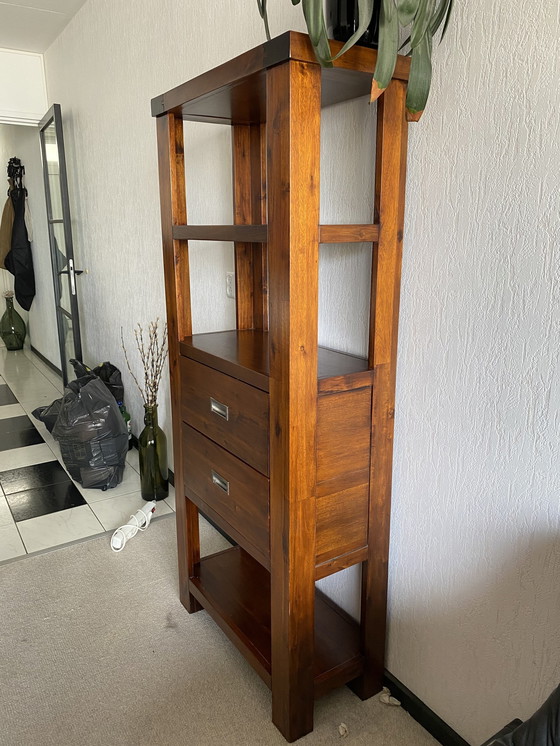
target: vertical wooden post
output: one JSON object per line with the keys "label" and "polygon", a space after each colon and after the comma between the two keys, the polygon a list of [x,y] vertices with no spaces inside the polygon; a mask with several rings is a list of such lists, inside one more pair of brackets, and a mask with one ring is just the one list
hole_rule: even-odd
{"label": "vertical wooden post", "polygon": [[270,273],[276,280],[270,288],[270,498],[272,693],[273,721],[289,742],[311,732],[313,725],[315,506],[316,461],[315,454],[317,405],[319,164],[321,74],[319,65],[290,61],[267,70],[267,177]]}
{"label": "vertical wooden post", "polygon": [[174,240],[172,236],[172,226],[187,223],[182,119],[170,113],[157,118],[157,133],[163,252],[165,274],[170,376],[171,388],[174,455],[180,596],[182,602],[191,614],[201,608],[197,600],[189,592],[189,578],[193,575],[195,565],[200,561],[200,548],[198,518],[198,509],[184,495],[181,412],[181,393],[179,341],[192,333],[188,251],[188,241]]}
{"label": "vertical wooden post", "polygon": [[385,657],[389,541],[395,396],[396,362],[404,215],[407,139],[407,124],[405,116],[406,82],[393,80],[378,102],[375,211],[379,226],[379,240],[374,249],[372,276],[371,311],[369,350],[369,365],[374,371],[374,385],[373,392],[368,544],[368,559],[362,567],[362,638],[366,662],[364,674],[351,686],[363,700],[381,690]]}
{"label": "vertical wooden post", "polygon": [[[253,125],[233,125],[233,174],[234,224],[266,224],[265,169],[265,125]],[[267,264],[266,245],[237,242],[235,248],[237,329],[268,329]]]}

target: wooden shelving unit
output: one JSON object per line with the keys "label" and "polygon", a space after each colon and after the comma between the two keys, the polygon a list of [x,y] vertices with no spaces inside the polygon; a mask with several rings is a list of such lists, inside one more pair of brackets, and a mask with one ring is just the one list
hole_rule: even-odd
{"label": "wooden shelving unit", "polygon": [[[357,46],[326,71],[318,65],[306,35],[289,32],[152,100],[152,111],[157,120],[162,225],[172,389],[180,585],[181,600],[190,613],[205,608],[272,690],[272,720],[289,742],[313,730],[313,698],[347,682],[360,697],[367,698],[381,689],[384,661],[395,373],[406,157],[405,87],[410,61],[400,57],[391,84],[378,103],[374,223],[365,225],[321,225],[319,221],[319,152],[321,107],[368,94],[377,53]],[[318,256],[320,243],[371,242],[373,253],[368,359],[318,347]],[[184,119],[225,124],[233,128],[234,226],[208,226],[187,224],[182,128]],[[232,241],[235,245],[237,330],[192,335],[188,240]],[[356,563],[362,563],[362,605],[359,625],[315,588],[315,581]],[[214,520],[239,545],[210,557],[200,558],[198,510]],[[342,46],[332,41],[333,54]]]}

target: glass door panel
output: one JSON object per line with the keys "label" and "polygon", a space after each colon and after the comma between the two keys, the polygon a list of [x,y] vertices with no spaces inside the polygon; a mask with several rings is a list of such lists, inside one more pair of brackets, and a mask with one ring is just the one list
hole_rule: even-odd
{"label": "glass door panel", "polygon": [[39,124],[40,131],[44,181],[46,194],[47,212],[58,333],[62,372],[65,386],[72,375],[72,370],[69,360],[75,358],[82,361],[82,355],[76,279],[83,272],[75,270],[73,245],[71,228],[65,157],[60,106],[55,103]]}

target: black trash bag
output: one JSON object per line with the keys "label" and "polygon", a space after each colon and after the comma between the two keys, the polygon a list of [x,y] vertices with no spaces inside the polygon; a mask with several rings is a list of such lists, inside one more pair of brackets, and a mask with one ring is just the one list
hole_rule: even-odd
{"label": "black trash bag", "polygon": [[61,409],[63,398],[55,400],[48,406],[39,407],[32,411],[32,415],[37,419],[43,422],[46,426],[47,429],[51,434]]}
{"label": "black trash bag", "polygon": [[115,366],[109,362],[105,362],[93,369],[93,373],[97,375],[105,384],[115,399],[117,403],[123,403],[124,399],[124,387],[120,370]]}
{"label": "black trash bag", "polygon": [[72,364],[76,378],[80,378],[89,375],[93,372],[91,368],[84,363],[75,359],[70,359],[70,363]]}
{"label": "black trash bag", "polygon": [[[540,708],[526,721],[512,728],[506,727],[507,732],[502,731],[485,743],[483,746],[558,746],[560,742],[560,685],[552,693]],[[513,726],[521,721],[514,721]]]}
{"label": "black trash bag", "polygon": [[83,363],[75,359],[69,360],[72,364],[77,378],[85,376],[92,373],[98,376],[105,384],[119,405],[124,402],[124,387],[120,370],[115,366],[109,362],[105,362],[100,365],[96,366],[93,370]]}
{"label": "black trash bag", "polygon": [[96,488],[104,490],[117,486],[122,480],[128,448],[128,435],[126,425],[117,404],[105,385],[97,376],[90,374],[69,383],[63,398],[60,412],[52,433],[54,438],[59,442],[62,458],[71,477],[87,488]]}

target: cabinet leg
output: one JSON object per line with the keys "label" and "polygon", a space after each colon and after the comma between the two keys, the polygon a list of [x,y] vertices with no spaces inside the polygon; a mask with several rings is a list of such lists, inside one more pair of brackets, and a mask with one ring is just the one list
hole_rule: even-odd
{"label": "cabinet leg", "polygon": [[189,579],[194,576],[196,566],[200,560],[200,539],[199,535],[198,508],[186,497],[181,500],[177,497],[176,510],[179,563],[179,581],[180,601],[189,613],[194,613],[202,608],[196,598],[189,592]]}
{"label": "cabinet leg", "polygon": [[195,597],[188,591],[188,582],[185,586],[180,589],[180,601],[190,615],[202,609],[202,607]]}
{"label": "cabinet leg", "polygon": [[273,690],[272,697],[273,701],[272,716],[272,721],[287,741],[291,743],[313,731],[313,717],[314,701],[313,696],[299,696],[296,686],[292,691],[283,688],[279,692],[273,681]]}
{"label": "cabinet leg", "polygon": [[365,659],[363,674],[348,684],[349,688],[362,700],[368,699],[382,690],[385,663],[387,566],[386,562],[375,562],[367,561],[362,564],[362,588],[361,627],[362,649]]}
{"label": "cabinet leg", "polygon": [[180,591],[180,600],[182,604],[188,612],[190,614],[194,613],[198,611],[202,608],[198,601],[195,598],[188,590],[187,588],[182,588]]}
{"label": "cabinet leg", "polygon": [[383,688],[383,673],[378,670],[373,670],[366,665],[366,669],[362,675],[356,679],[348,683],[348,687],[362,700],[366,700],[381,692]]}

